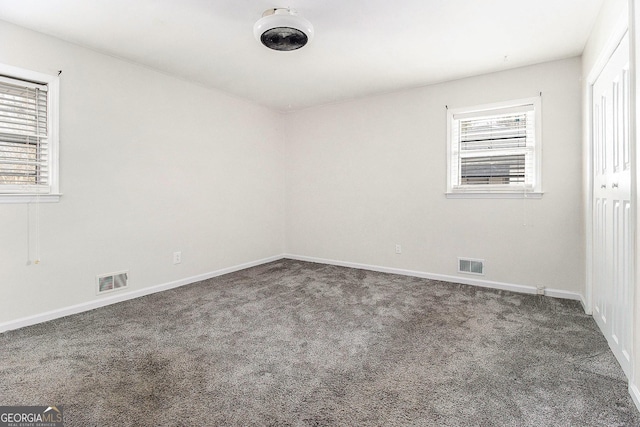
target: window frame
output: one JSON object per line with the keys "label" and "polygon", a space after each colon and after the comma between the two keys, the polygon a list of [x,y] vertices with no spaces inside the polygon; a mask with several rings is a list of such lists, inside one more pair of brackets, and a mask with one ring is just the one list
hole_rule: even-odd
{"label": "window frame", "polygon": [[[542,139],[541,100],[540,96],[493,103],[478,105],[470,107],[462,107],[447,110],[447,189],[445,194],[447,198],[542,198]],[[458,121],[455,117],[463,115],[467,118],[480,117],[493,114],[499,114],[501,110],[504,111],[529,105],[533,106],[534,117],[533,181],[522,185],[504,184],[485,184],[463,185],[456,184],[453,177],[454,161],[453,156],[454,151],[459,152],[459,149],[455,150],[454,144],[460,144],[459,139],[453,142],[453,124]],[[460,172],[458,167],[457,176],[458,183],[460,180]]]}
{"label": "window frame", "polygon": [[47,137],[48,151],[48,184],[48,190],[18,189],[14,188],[8,189],[0,187],[0,203],[58,202],[61,195],[59,189],[59,79],[58,75],[52,75],[25,69],[0,63],[0,76],[10,79],[39,84],[47,86],[47,119],[48,133]]}

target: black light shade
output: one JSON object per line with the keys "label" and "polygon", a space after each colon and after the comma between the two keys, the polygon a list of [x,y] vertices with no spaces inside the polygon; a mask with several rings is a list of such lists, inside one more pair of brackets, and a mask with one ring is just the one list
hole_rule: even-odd
{"label": "black light shade", "polygon": [[313,38],[314,30],[310,22],[299,15],[292,9],[277,8],[267,10],[263,13],[263,17],[256,22],[254,26],[254,35],[257,40],[270,49],[278,51],[295,51],[307,45]]}
{"label": "black light shade", "polygon": [[261,42],[268,48],[280,51],[290,51],[298,49],[306,45],[308,41],[308,38],[306,34],[298,29],[286,27],[275,27],[277,28],[270,29],[264,32],[261,36]]}

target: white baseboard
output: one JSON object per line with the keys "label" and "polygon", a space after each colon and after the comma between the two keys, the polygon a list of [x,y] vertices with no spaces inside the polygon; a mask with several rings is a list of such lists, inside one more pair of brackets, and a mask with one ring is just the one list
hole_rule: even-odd
{"label": "white baseboard", "polygon": [[[528,294],[537,294],[537,288],[533,286],[522,285],[499,282],[455,276],[438,274],[418,271],[349,262],[319,258],[290,254],[286,253],[284,257],[289,259],[319,263],[374,271],[402,275],[429,279],[463,284],[487,288],[496,289]],[[568,291],[549,288],[545,288],[545,296],[581,301],[584,307],[584,298],[580,294]]]}
{"label": "white baseboard", "polygon": [[282,259],[284,255],[279,255],[253,261],[195,276],[190,277],[167,283],[153,286],[138,290],[105,297],[95,300],[46,312],[41,314],[25,317],[3,323],[0,323],[0,333],[40,323],[83,312],[147,295],[175,288],[230,273]]}
{"label": "white baseboard", "polygon": [[584,296],[580,295],[580,301],[584,311],[585,311],[585,314],[592,316],[592,310],[587,304],[586,299]]}
{"label": "white baseboard", "polygon": [[637,386],[629,382],[629,393],[631,396],[634,403],[639,411],[640,411],[640,391]]}
{"label": "white baseboard", "polygon": [[[529,294],[537,294],[537,287],[498,282],[409,270],[334,260],[289,254],[282,254],[246,263],[183,279],[138,290],[100,298],[92,301],[62,308],[31,316],[21,318],[0,324],[0,333],[44,322],[98,308],[175,288],[222,275],[286,258],[291,259],[388,273],[464,284],[487,288],[497,289]],[[562,290],[550,289],[546,288],[545,296],[581,301],[584,307],[584,298],[579,294]]]}

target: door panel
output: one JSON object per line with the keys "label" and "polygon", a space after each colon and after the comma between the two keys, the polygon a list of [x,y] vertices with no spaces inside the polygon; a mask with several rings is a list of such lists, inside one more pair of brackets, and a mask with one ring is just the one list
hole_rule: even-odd
{"label": "door panel", "polygon": [[630,285],[632,250],[630,239],[630,209],[629,114],[629,47],[628,36],[626,34],[593,86],[592,108],[593,116],[593,223],[594,227],[593,270],[593,309],[594,317],[626,374],[630,372],[631,324],[631,311],[632,289]]}

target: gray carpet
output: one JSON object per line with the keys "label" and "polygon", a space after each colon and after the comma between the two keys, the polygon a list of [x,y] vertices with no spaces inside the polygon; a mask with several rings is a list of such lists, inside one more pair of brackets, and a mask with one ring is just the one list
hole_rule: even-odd
{"label": "gray carpet", "polygon": [[0,405],[63,405],[67,426],[545,426],[640,426],[640,416],[628,395],[625,378],[595,324],[576,302],[504,292],[401,276],[288,260],[283,260],[184,287],[0,335]]}

